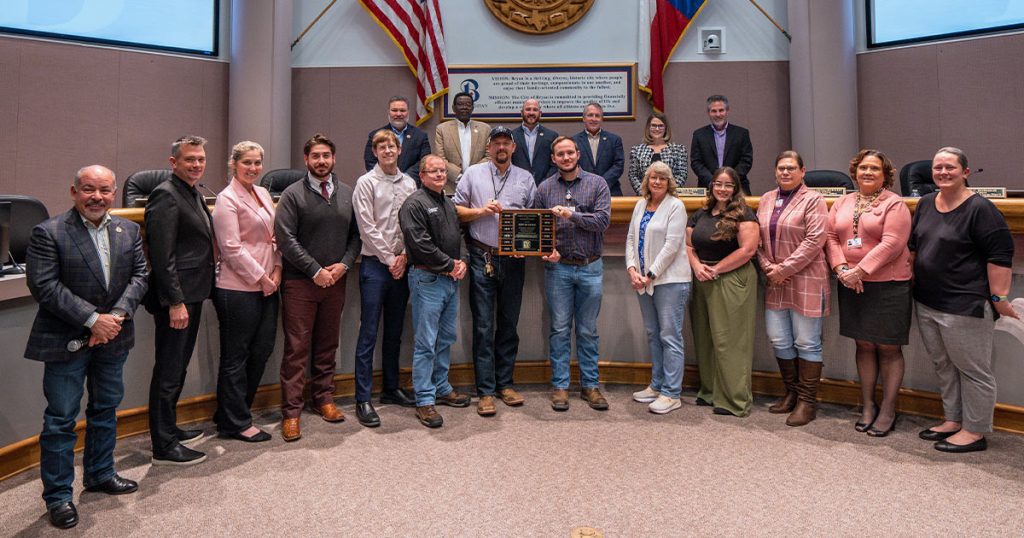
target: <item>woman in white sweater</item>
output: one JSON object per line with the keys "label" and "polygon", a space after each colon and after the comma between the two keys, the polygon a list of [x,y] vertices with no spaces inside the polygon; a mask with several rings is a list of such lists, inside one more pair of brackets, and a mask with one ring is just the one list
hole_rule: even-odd
{"label": "woman in white sweater", "polygon": [[652,377],[650,386],[632,395],[635,401],[649,404],[649,410],[654,413],[665,414],[679,408],[684,364],[684,348],[682,334],[682,325],[690,290],[691,270],[684,246],[684,238],[687,215],[682,202],[674,196],[676,186],[670,167],[662,162],[654,162],[648,167],[640,187],[641,198],[635,207],[630,224],[626,244],[626,266],[632,286],[637,292],[651,353]]}

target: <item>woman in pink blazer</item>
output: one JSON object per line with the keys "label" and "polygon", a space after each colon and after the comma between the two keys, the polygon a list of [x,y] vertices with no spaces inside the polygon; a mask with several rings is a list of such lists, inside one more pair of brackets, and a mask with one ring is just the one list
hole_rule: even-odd
{"label": "woman in pink blazer", "polygon": [[217,276],[213,299],[219,318],[221,355],[217,388],[217,408],[214,418],[220,436],[251,442],[268,441],[272,436],[253,425],[250,409],[267,360],[275,346],[279,300],[277,291],[281,280],[282,261],[274,241],[274,206],[268,191],[256,184],[262,173],[263,148],[255,142],[245,141],[234,145],[228,164],[232,178],[228,186],[218,195],[213,220],[219,256]]}
{"label": "woman in pink blazer", "polygon": [[[888,189],[893,185],[895,168],[887,157],[877,150],[864,149],[849,162],[850,175],[855,178],[858,190],[840,198],[832,205],[829,215],[827,251],[830,264],[839,281],[838,296],[840,315],[840,334],[856,341],[856,362],[861,385],[862,415],[854,429],[873,437],[883,437],[893,430],[896,422],[896,403],[904,372],[904,360],[900,346],[907,344],[911,320],[911,264],[908,244],[911,228],[911,215],[901,197]],[[884,395],[880,407],[874,402],[875,386],[880,373]]]}
{"label": "woman in pink blazer", "polygon": [[822,195],[805,187],[803,180],[805,171],[802,159],[796,151],[783,151],[776,159],[775,172],[778,189],[762,194],[757,215],[760,228],[761,243],[758,250],[759,262],[768,279],[765,294],[765,309],[766,331],[775,353],[786,389],[786,395],[768,409],[773,413],[791,413],[785,422],[791,426],[803,426],[816,417],[818,387],[822,368],[822,354],[821,335],[823,318],[829,314],[830,302],[829,274],[824,252],[828,210]]}

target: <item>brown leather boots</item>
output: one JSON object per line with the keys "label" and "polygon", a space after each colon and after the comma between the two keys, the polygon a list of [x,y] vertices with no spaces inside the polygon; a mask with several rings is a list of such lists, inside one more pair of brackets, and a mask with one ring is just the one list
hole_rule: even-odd
{"label": "brown leather boots", "polygon": [[817,404],[817,396],[823,363],[809,361],[798,358],[794,360],[777,359],[782,379],[786,389],[786,394],[779,400],[769,407],[769,412],[778,414],[785,413],[791,413],[785,422],[789,426],[803,426],[814,420],[816,416]]}

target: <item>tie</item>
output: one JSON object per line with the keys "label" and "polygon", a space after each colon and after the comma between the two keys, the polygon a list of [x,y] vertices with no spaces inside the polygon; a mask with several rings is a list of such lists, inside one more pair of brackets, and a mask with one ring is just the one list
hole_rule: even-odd
{"label": "tie", "polygon": [[329,195],[326,184],[326,180],[322,181],[320,186],[321,188],[321,194],[325,200],[329,201]]}

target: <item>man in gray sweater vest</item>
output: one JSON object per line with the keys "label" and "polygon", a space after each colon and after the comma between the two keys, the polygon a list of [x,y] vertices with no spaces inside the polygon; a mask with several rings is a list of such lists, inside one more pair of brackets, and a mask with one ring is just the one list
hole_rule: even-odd
{"label": "man in gray sweater vest", "polygon": [[352,202],[353,190],[333,174],[336,145],[323,134],[316,134],[304,145],[304,159],[308,169],[307,177],[287,187],[278,202],[275,224],[275,238],[283,259],[282,312],[285,341],[281,367],[282,438],[286,441],[294,441],[301,437],[299,418],[302,408],[307,364],[312,351],[310,391],[313,402],[312,410],[328,422],[342,422],[345,417],[334,403],[335,354],[339,344],[340,321],[345,299],[346,275],[353,266],[361,245]]}

